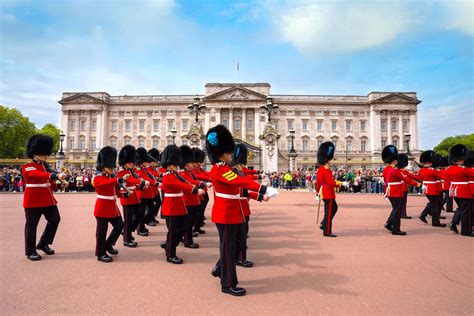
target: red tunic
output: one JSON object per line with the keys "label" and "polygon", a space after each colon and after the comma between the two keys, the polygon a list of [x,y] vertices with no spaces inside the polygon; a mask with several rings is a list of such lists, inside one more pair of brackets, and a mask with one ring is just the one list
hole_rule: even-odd
{"label": "red tunic", "polygon": [[[199,188],[205,188],[206,184],[202,181],[197,180],[192,176],[191,171],[184,170],[184,171],[179,172],[179,175],[183,178],[191,185],[193,185]],[[201,199],[198,195],[190,193],[185,193],[184,196],[185,205],[188,206],[197,206],[201,204]]]}
{"label": "red tunic", "polygon": [[150,165],[145,169],[155,178],[156,184],[157,185],[151,185],[150,187],[153,192],[155,198],[159,193],[159,189],[158,187],[159,183],[160,175],[155,168]]}
{"label": "red tunic", "polygon": [[152,179],[145,169],[142,167],[138,167],[136,171],[136,173],[140,178],[141,179],[149,182],[151,184],[145,189],[137,191],[138,197],[140,199],[153,199],[156,195],[154,189],[153,191],[152,186],[157,187],[158,183],[156,180]]}
{"label": "red tunic", "polygon": [[243,222],[245,218],[240,200],[241,195],[240,188],[244,188],[262,194],[266,194],[266,186],[260,184],[246,177],[237,175],[225,162],[221,162],[214,164],[210,172],[211,176],[211,180],[214,187],[214,204],[212,210],[212,222],[222,224],[238,224]]}
{"label": "red tunic", "polygon": [[451,165],[441,173],[451,182],[450,191],[450,197],[465,198],[472,199],[473,194],[471,190],[469,181],[472,181],[474,174],[474,168],[467,168],[461,165]]}
{"label": "red tunic", "polygon": [[418,173],[418,175],[423,184],[426,188],[424,193],[426,194],[424,195],[440,195],[442,190],[441,185],[441,181],[442,179],[440,171],[430,167],[423,167]]}
{"label": "red tunic", "polygon": [[184,193],[188,193],[197,194],[198,188],[180,180],[175,172],[169,171],[163,174],[161,190],[165,193],[162,195],[164,195],[162,207],[162,216],[178,216],[187,214],[186,206],[184,198]]}
{"label": "red tunic", "polygon": [[53,190],[56,186],[55,182],[51,180],[51,173],[47,172],[43,163],[34,161],[24,164],[21,172],[26,185],[23,200],[23,208],[35,208],[52,206],[57,204],[57,202],[53,195]]}
{"label": "red tunic", "polygon": [[122,215],[121,214],[116,204],[118,179],[117,177],[111,178],[110,176],[102,175],[97,175],[92,180],[92,184],[96,191],[97,195],[97,199],[95,204],[94,213],[94,217],[109,218],[114,218]]}
{"label": "red tunic", "polygon": [[404,196],[402,186],[404,182],[413,186],[417,186],[417,182],[416,182],[409,177],[405,176],[400,170],[389,165],[384,168],[383,173],[384,180],[385,184],[385,196],[388,197],[400,198]]}
{"label": "red tunic", "polygon": [[[413,179],[411,180],[419,181],[421,182],[420,178],[416,175],[405,169],[399,169],[403,176],[404,175],[406,177]],[[402,187],[402,191],[404,192],[408,192],[408,186],[406,182],[404,181],[403,180]]]}
{"label": "red tunic", "polygon": [[122,169],[124,170],[119,171],[117,175],[117,176],[122,177],[127,174],[128,174],[132,175],[126,180],[124,184],[131,192],[130,196],[128,198],[122,197],[121,196],[120,201],[121,205],[133,205],[140,204],[140,201],[136,192],[137,189],[138,191],[142,185],[143,187],[144,181],[139,179],[138,179],[134,177],[133,176],[131,171],[127,169]]}
{"label": "red tunic", "polygon": [[330,168],[325,166],[321,166],[317,171],[316,180],[316,190],[317,194],[320,194],[321,199],[335,199],[336,197],[335,192],[335,188],[338,186],[333,176],[332,172]]}

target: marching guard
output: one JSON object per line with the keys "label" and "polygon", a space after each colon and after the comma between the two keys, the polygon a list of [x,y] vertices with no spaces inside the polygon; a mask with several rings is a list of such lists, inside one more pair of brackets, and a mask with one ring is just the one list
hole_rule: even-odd
{"label": "marching guard", "polygon": [[[124,184],[124,182],[130,178],[130,174],[126,174],[122,177],[116,177],[113,173],[116,166],[117,152],[114,148],[107,146],[100,150],[97,159],[96,168],[100,173],[91,180],[97,194],[97,199],[95,204],[94,213],[97,222],[96,237],[96,249],[95,254],[99,262],[109,263],[114,259],[107,254],[118,255],[118,250],[114,249],[114,246],[124,228],[124,224],[120,212],[116,203],[117,196],[120,191],[119,186]],[[109,222],[113,228],[108,238],[106,238],[108,226]],[[124,194],[128,194],[126,191]]]}
{"label": "marching guard", "polygon": [[[192,149],[195,156],[195,167],[192,172],[195,177],[201,181],[210,182],[210,173],[203,168],[202,166],[205,160],[205,153],[200,148],[194,147]],[[205,224],[205,212],[207,205],[209,201],[209,195],[207,189],[208,188],[204,188],[205,192],[201,199],[201,204],[195,218],[195,222],[193,231],[199,234],[205,234],[205,232],[202,228]]]}
{"label": "marching guard", "polygon": [[[49,136],[41,134],[35,134],[28,139],[26,146],[26,154],[32,161],[23,165],[21,170],[26,186],[23,199],[23,206],[25,210],[25,254],[29,260],[34,261],[42,260],[36,250],[40,250],[49,256],[55,253],[53,249],[49,247],[53,242],[60,220],[60,216],[56,200],[53,195],[53,190],[56,185],[55,180],[64,180],[67,175],[63,173],[57,174],[47,166],[46,161],[52,152],[53,146],[53,139]],[[38,244],[36,244],[36,236],[38,223],[43,214],[47,221],[46,226]]]}
{"label": "marching guard", "polygon": [[[416,175],[405,169],[407,167],[409,162],[408,155],[403,153],[398,155],[397,163],[396,166],[404,176],[411,178],[412,180],[420,182],[419,177]],[[402,184],[403,197],[401,214],[401,218],[406,219],[412,219],[412,217],[407,215],[407,206],[408,190],[408,186],[407,184],[404,180]]]}
{"label": "marching guard", "polygon": [[[159,183],[161,183],[161,175],[159,171],[160,152],[157,148],[153,148],[148,151],[148,154],[151,159],[150,166],[148,167],[151,174],[156,178]],[[152,222],[156,225],[160,224],[157,218],[162,203],[160,189],[159,191],[159,186],[152,186],[155,195],[154,199],[155,209],[153,216]]]}
{"label": "marching guard", "polygon": [[155,208],[155,197],[159,183],[149,168],[151,159],[146,149],[142,147],[136,149],[137,161],[137,175],[142,179],[149,182],[150,185],[144,189],[137,192],[140,200],[140,216],[137,216],[137,223],[135,224],[142,236],[148,236],[149,231],[144,225],[155,226],[157,224],[153,221],[156,209]]}
{"label": "marching guard", "polygon": [[245,289],[237,286],[238,282],[236,270],[237,255],[242,250],[242,245],[241,241],[245,238],[245,231],[243,225],[245,217],[242,211],[240,200],[240,189],[242,188],[260,193],[261,194],[266,194],[270,197],[279,194],[276,189],[262,185],[244,176],[240,176],[233,171],[229,165],[232,160],[232,155],[234,151],[235,147],[234,139],[228,129],[222,125],[218,125],[208,130],[206,137],[206,150],[210,160],[213,165],[210,173],[212,183],[214,187],[214,204],[212,210],[212,220],[216,225],[219,233],[220,247],[220,257],[213,269],[211,274],[216,277],[220,277],[221,289],[222,292],[236,296],[242,296],[246,293]]}

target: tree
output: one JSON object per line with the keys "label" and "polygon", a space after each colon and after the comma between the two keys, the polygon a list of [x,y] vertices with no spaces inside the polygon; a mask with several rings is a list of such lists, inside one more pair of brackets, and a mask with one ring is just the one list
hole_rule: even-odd
{"label": "tree", "polygon": [[435,147],[433,149],[435,152],[443,156],[449,156],[449,151],[452,146],[456,144],[463,144],[468,147],[469,150],[474,150],[474,134],[470,134],[468,135],[461,135],[449,137],[444,139]]}
{"label": "tree", "polygon": [[37,133],[45,134],[53,138],[54,142],[53,151],[53,153],[57,152],[59,148],[59,139],[60,129],[55,126],[55,125],[51,123],[46,123],[42,128],[37,131]]}
{"label": "tree", "polygon": [[26,117],[22,115],[20,111],[14,108],[10,108],[0,105],[0,158],[19,158],[25,156],[25,148],[28,138],[35,133],[36,129],[34,124]]}

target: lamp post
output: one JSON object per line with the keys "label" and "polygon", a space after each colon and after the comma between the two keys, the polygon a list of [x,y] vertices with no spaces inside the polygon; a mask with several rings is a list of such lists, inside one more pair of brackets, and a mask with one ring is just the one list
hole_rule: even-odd
{"label": "lamp post", "polygon": [[61,133],[59,134],[60,148],[58,153],[57,154],[57,158],[56,169],[60,169],[63,167],[65,158],[65,155],[63,151],[63,142],[65,139],[65,135],[61,129]]}
{"label": "lamp post", "polygon": [[296,160],[297,154],[295,149],[294,146],[295,131],[292,127],[289,131],[291,141],[291,145],[288,156],[289,156],[290,160],[290,170],[292,171],[296,170]]}
{"label": "lamp post", "polygon": [[193,104],[190,104],[188,107],[189,111],[195,113],[195,123],[198,123],[198,119],[200,112],[205,110],[207,108],[203,103],[201,99],[197,95],[194,99]]}
{"label": "lamp post", "polygon": [[407,149],[407,154],[410,158],[411,156],[410,147],[411,135],[410,133],[407,133],[404,135]]}
{"label": "lamp post", "polygon": [[265,110],[265,111],[267,115],[268,123],[271,123],[271,114],[273,110],[277,110],[279,107],[278,105],[273,103],[273,99],[269,96],[266,99],[266,104],[261,106],[260,105],[260,109]]}
{"label": "lamp post", "polygon": [[175,140],[177,132],[177,131],[175,127],[174,127],[169,131],[171,132],[172,142],[174,144],[175,144]]}

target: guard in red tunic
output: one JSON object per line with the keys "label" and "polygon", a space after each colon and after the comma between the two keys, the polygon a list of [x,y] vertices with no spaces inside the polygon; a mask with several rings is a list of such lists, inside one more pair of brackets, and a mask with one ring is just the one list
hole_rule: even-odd
{"label": "guard in red tunic", "polygon": [[393,233],[391,235],[406,235],[406,232],[400,230],[402,208],[404,195],[402,187],[404,182],[411,185],[418,187],[421,185],[403,174],[400,170],[396,168],[398,156],[398,151],[396,147],[392,145],[387,145],[382,152],[382,159],[386,165],[383,171],[383,175],[385,186],[385,197],[388,197],[392,206],[392,211],[384,227]]}
{"label": "guard in red tunic", "polygon": [[213,165],[210,172],[211,176],[211,180],[214,187],[214,204],[212,210],[212,220],[216,225],[219,233],[220,247],[220,257],[212,271],[211,274],[216,277],[220,276],[222,292],[237,296],[245,295],[245,289],[237,286],[238,282],[236,268],[237,254],[241,252],[242,245],[241,241],[245,238],[245,232],[242,224],[245,220],[240,201],[241,196],[240,193],[241,188],[257,192],[261,194],[266,194],[270,197],[278,194],[277,190],[273,188],[268,188],[244,176],[240,176],[234,172],[228,164],[232,161],[232,155],[235,148],[234,140],[231,134],[225,126],[218,125],[208,130],[206,137],[206,150],[210,160]]}
{"label": "guard in red tunic", "polygon": [[[55,180],[64,180],[67,175],[63,173],[57,174],[47,166],[46,162],[53,149],[53,139],[49,136],[41,134],[34,134],[28,141],[26,145],[26,155],[33,160],[23,165],[21,170],[26,186],[23,199],[23,206],[25,210],[26,223],[25,224],[25,254],[27,258],[33,261],[41,260],[41,257],[36,250],[41,250],[48,255],[54,255],[54,250],[48,246],[53,243],[54,239],[60,220],[60,216],[56,200],[53,195],[53,190],[56,185]],[[36,244],[36,236],[38,223],[43,214],[47,221],[45,229],[38,244]]]}
{"label": "guard in red tunic", "polygon": [[161,189],[163,193],[162,215],[166,218],[166,222],[168,230],[166,242],[160,245],[165,250],[167,261],[174,264],[179,264],[183,263],[183,259],[179,258],[176,254],[176,248],[185,234],[185,220],[187,212],[184,196],[186,194],[203,195],[204,191],[195,186],[190,184],[181,176],[178,173],[181,158],[180,153],[180,149],[175,145],[169,145],[162,151],[161,165],[168,170],[163,174]]}
{"label": "guard in red tunic", "polygon": [[[446,206],[445,211],[449,213],[453,213],[453,198],[449,196],[449,190],[450,184],[449,180],[445,179],[442,179],[441,182],[443,198],[442,205],[442,209],[444,209],[445,204]],[[441,159],[441,163],[440,167],[443,171],[444,170],[448,167],[449,167],[449,161],[447,157],[442,157]]]}
{"label": "guard in red tunic", "polygon": [[[450,190],[450,194],[459,206],[459,211],[457,210],[450,225],[450,230],[456,233],[458,232],[456,225],[461,221],[461,235],[471,237],[473,236],[472,228],[473,222],[472,206],[473,200],[473,191],[471,191],[471,184],[474,178],[474,168],[463,166],[468,155],[468,151],[467,147],[461,144],[456,144],[450,150],[450,154],[449,158],[452,165],[442,172],[451,183]],[[472,154],[469,162],[467,163],[472,165]]]}
{"label": "guard in red tunic", "polygon": [[[418,176],[405,169],[408,165],[409,161],[408,156],[407,154],[399,154],[398,156],[396,168],[399,169],[402,174],[407,177],[410,178],[415,181],[420,181]],[[407,184],[404,180],[402,184],[403,198],[401,216],[401,218],[406,219],[412,219],[412,217],[407,215],[407,206],[408,190],[408,186]]]}
{"label": "guard in red tunic", "polygon": [[[97,194],[97,199],[95,204],[94,215],[97,221],[96,238],[96,249],[95,253],[98,261],[107,263],[113,260],[107,253],[114,255],[118,255],[118,250],[114,249],[114,246],[119,237],[124,225],[120,212],[116,203],[117,196],[120,191],[119,185],[123,185],[125,181],[130,177],[130,174],[126,174],[122,177],[118,177],[114,176],[113,172],[116,166],[117,152],[114,148],[107,146],[102,149],[98,154],[96,168],[100,173],[91,180]],[[109,222],[113,228],[108,238],[106,238]]]}
{"label": "guard in red tunic", "polygon": [[[207,182],[211,181],[210,180],[210,173],[203,168],[203,164],[205,160],[205,152],[195,146],[192,150],[195,156],[195,168],[193,171],[194,176],[199,180]],[[205,187],[205,194],[201,198],[201,204],[195,218],[194,228],[193,231],[204,235],[206,231],[201,228],[205,225],[205,212],[207,205],[209,201],[209,195]]]}
{"label": "guard in red tunic", "polygon": [[157,218],[162,203],[161,198],[161,194],[159,188],[161,184],[161,175],[159,171],[160,154],[157,148],[153,148],[148,151],[148,154],[151,159],[150,166],[147,168],[150,172],[160,184],[157,186],[151,186],[155,194],[154,201],[155,206],[155,210],[154,215],[152,220],[156,225],[160,223]]}
{"label": "guard in red tunic", "polygon": [[125,188],[131,192],[128,196],[121,196],[120,201],[123,207],[125,223],[124,234],[124,246],[133,248],[137,246],[137,244],[134,240],[132,233],[135,229],[133,226],[133,218],[137,216],[140,212],[140,201],[136,192],[136,190],[145,189],[149,184],[146,180],[141,180],[135,172],[136,149],[131,145],[126,145],[119,151],[119,164],[122,168],[116,176],[123,177],[127,174],[131,175],[125,182]]}
{"label": "guard in red tunic", "polygon": [[324,216],[320,227],[323,231],[323,236],[328,237],[337,237],[337,235],[332,233],[332,229],[333,219],[338,209],[336,201],[335,189],[341,186],[341,182],[335,180],[331,169],[330,168],[331,160],[334,158],[335,146],[332,142],[325,142],[320,145],[317,154],[317,161],[320,166],[317,172],[316,179],[316,186],[317,198],[324,200]]}
{"label": "guard in red tunic", "polygon": [[446,227],[446,224],[440,222],[439,218],[442,202],[442,195],[441,184],[442,174],[432,166],[439,161],[439,159],[433,150],[427,150],[422,153],[420,157],[420,161],[423,165],[423,168],[418,172],[418,176],[422,182],[425,194],[427,197],[429,202],[419,217],[422,222],[427,223],[426,217],[429,213],[432,218],[432,226],[437,227]]}
{"label": "guard in red tunic", "polygon": [[151,184],[145,189],[137,192],[139,198],[141,202],[140,207],[140,216],[137,216],[137,223],[133,226],[138,228],[138,231],[144,235],[148,235],[149,230],[145,227],[145,223],[151,226],[157,226],[153,221],[155,210],[155,201],[154,201],[156,193],[154,189],[158,188],[159,183],[149,169],[149,164],[151,160],[146,149],[142,147],[136,149],[137,160],[136,161],[137,167],[136,172],[140,179],[144,180],[149,182]]}

